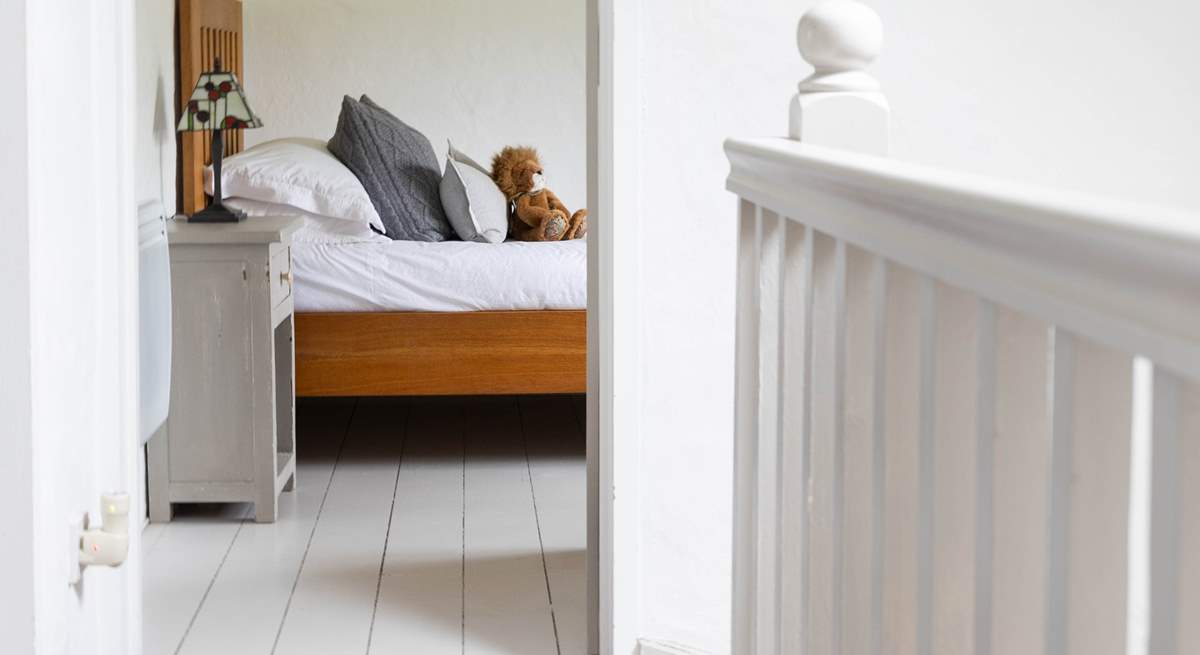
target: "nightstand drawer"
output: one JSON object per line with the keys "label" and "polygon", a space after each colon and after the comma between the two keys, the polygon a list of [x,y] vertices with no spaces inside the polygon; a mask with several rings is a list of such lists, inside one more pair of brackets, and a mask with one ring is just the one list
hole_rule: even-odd
{"label": "nightstand drawer", "polygon": [[293,279],[292,272],[292,265],[289,246],[283,246],[271,255],[268,277],[271,291],[271,307],[276,307],[289,298],[292,294]]}

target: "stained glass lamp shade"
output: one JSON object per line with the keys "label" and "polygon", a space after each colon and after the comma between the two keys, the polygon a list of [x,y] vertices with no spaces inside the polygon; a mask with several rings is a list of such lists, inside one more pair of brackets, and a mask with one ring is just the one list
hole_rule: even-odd
{"label": "stained glass lamp shade", "polygon": [[222,203],[222,186],[221,163],[223,151],[223,130],[257,128],[262,126],[262,122],[251,110],[235,74],[221,69],[221,62],[217,59],[212,70],[202,73],[185,107],[177,128],[178,132],[212,131],[213,199],[209,207],[191,216],[189,222],[234,222],[245,218],[244,214],[224,207]]}

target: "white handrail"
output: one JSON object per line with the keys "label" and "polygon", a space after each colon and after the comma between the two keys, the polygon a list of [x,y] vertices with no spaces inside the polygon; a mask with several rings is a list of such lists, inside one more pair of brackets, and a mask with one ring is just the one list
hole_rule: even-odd
{"label": "white handrail", "polygon": [[729,140],[725,146],[732,168],[726,188],[745,199],[932,276],[1041,317],[1106,344],[1150,357],[1167,367],[1200,378],[1200,215],[1042,188],[801,143],[786,139]]}
{"label": "white handrail", "polygon": [[[883,43],[878,15],[855,0],[828,0],[801,19],[798,46],[815,72],[800,83],[791,106],[790,139],[729,140],[724,146],[732,167],[726,187],[739,197],[733,652],[739,655],[834,655],[842,653],[1125,654],[1127,642],[1156,655],[1200,652],[1200,545],[1200,216],[887,160],[889,108],[877,82],[866,70]],[[1131,517],[1149,515],[1148,532]]]}

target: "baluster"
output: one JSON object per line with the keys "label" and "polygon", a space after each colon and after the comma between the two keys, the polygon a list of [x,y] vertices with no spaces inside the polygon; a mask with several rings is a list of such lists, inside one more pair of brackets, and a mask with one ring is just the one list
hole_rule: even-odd
{"label": "baluster", "polygon": [[1132,357],[1056,329],[1053,336],[1053,368],[1051,372],[1052,451],[1049,508],[1049,560],[1047,596],[1046,653],[1051,654],[1095,655],[1124,654],[1126,643],[1129,493],[1132,414]]}
{"label": "baluster", "polygon": [[758,530],[756,519],[756,492],[758,396],[758,360],[759,314],[758,271],[760,252],[760,224],[758,207],[743,199],[739,205],[739,217],[735,381],[734,519],[733,605],[735,609],[732,630],[734,650],[740,653],[755,653],[757,575],[755,562]]}
{"label": "baluster", "polygon": [[809,520],[809,578],[810,582],[808,636],[809,652],[815,655],[840,653],[843,539],[842,528],[844,390],[846,250],[844,243],[818,233],[814,237],[814,273],[811,381],[810,495]]}
{"label": "baluster", "polygon": [[1045,382],[1048,378],[1049,328],[1044,322],[1005,308],[996,309],[995,363],[996,368],[993,453],[993,515],[991,567],[992,593],[990,642],[992,655],[1036,655],[1043,652],[1045,628],[1044,620],[1047,523],[1045,513],[1049,473],[1050,414]]}
{"label": "baluster", "polygon": [[893,265],[888,268],[885,328],[885,384],[884,399],[885,425],[883,543],[883,572],[882,642],[888,654],[911,655],[917,652],[918,635],[919,543],[920,487],[922,430],[922,397],[930,392],[925,371],[930,364],[926,351],[931,341],[932,321],[926,314],[932,312],[928,280],[908,269]]}
{"label": "baluster", "polygon": [[781,504],[783,541],[780,565],[781,621],[781,653],[803,653],[808,603],[807,542],[810,424],[810,388],[807,377],[811,360],[812,307],[813,293],[812,275],[814,231],[790,220],[786,226],[784,269],[783,363],[781,397],[783,403]]}
{"label": "baluster", "polygon": [[882,259],[855,248],[847,248],[845,363],[844,543],[845,559],[842,637],[843,651],[849,653],[879,653],[881,645],[879,626],[882,558],[883,458],[884,451],[883,378],[883,349],[886,282],[886,266]]}
{"label": "baluster", "polygon": [[780,359],[782,355],[780,338],[782,269],[784,250],[784,232],[783,219],[773,212],[760,208],[758,221],[760,250],[758,282],[759,304],[759,375],[757,467],[756,471],[758,540],[756,556],[757,581],[757,650],[764,653],[779,653],[780,622],[779,605],[779,545],[780,446]]}
{"label": "baluster", "polygon": [[[940,284],[937,288],[936,346],[934,371],[932,557],[934,564],[932,579],[931,649],[935,653],[967,653],[975,650],[976,582],[981,579],[976,573],[976,565],[979,504],[979,414],[981,389],[991,389],[990,370],[994,355],[990,306],[972,294]],[[991,506],[984,508],[984,519],[990,519]]]}
{"label": "baluster", "polygon": [[1200,623],[1196,619],[1200,614],[1200,384],[1185,380],[1169,372],[1156,370],[1153,383],[1151,552],[1150,563],[1150,619],[1149,652],[1153,655],[1180,655],[1200,652]]}

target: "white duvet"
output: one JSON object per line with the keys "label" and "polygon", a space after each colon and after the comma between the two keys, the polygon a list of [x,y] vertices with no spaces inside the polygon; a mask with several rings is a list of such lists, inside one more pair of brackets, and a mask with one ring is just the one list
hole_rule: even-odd
{"label": "white duvet", "polygon": [[533,310],[548,309],[584,309],[586,305],[586,240],[546,243],[507,242],[496,244],[453,241],[433,243],[382,240],[357,243],[315,243],[299,240],[292,246],[296,312]]}

